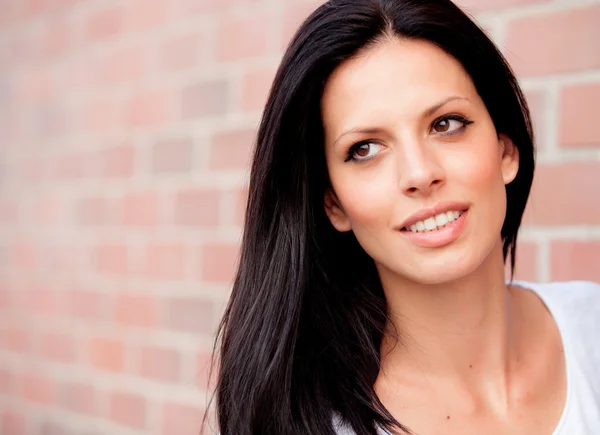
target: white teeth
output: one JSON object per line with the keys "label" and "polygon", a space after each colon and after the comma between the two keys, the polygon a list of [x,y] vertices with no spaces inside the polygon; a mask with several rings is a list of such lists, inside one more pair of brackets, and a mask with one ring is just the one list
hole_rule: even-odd
{"label": "white teeth", "polygon": [[448,219],[447,218],[446,213],[442,213],[435,216],[435,220],[437,227],[440,227],[445,225],[448,223]]}
{"label": "white teeth", "polygon": [[451,223],[458,219],[462,213],[458,211],[447,211],[449,212],[439,214],[430,218],[415,223],[408,228],[406,228],[412,232],[424,232],[438,230]]}
{"label": "white teeth", "polygon": [[424,221],[425,229],[429,231],[436,229],[437,227],[436,223],[434,218],[429,218]]}

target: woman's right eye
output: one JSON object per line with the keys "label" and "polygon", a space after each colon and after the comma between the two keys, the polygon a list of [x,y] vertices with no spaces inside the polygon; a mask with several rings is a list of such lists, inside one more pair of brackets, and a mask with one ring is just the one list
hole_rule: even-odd
{"label": "woman's right eye", "polygon": [[348,155],[345,161],[351,161],[361,162],[369,160],[379,153],[379,149],[383,147],[377,143],[371,142],[361,142],[352,146],[349,150]]}

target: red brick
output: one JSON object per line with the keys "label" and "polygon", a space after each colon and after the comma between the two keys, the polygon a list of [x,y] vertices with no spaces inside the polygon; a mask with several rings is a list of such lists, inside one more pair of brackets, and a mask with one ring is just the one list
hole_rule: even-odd
{"label": "red brick", "polygon": [[532,4],[547,3],[552,0],[457,0],[456,4],[463,9],[469,12],[474,13],[496,9],[500,9],[525,5]]}
{"label": "red brick", "polygon": [[174,109],[171,96],[169,92],[160,90],[153,90],[151,91],[141,92],[134,96],[130,103],[128,119],[129,125],[136,127],[145,126],[159,126],[164,124],[169,120],[173,118],[173,113]]}
{"label": "red brick", "polygon": [[295,2],[297,3],[291,2],[287,3],[284,10],[283,21],[283,27],[282,25],[283,33],[281,39],[280,48],[284,48],[288,45],[300,26],[309,16],[313,12],[325,1],[321,0],[309,0],[311,1]]}
{"label": "red brick", "polygon": [[140,47],[132,47],[116,52],[112,52],[98,62],[97,66],[96,77],[97,84],[101,85],[106,84],[117,84],[136,83],[140,81],[146,72],[146,63],[145,54]]}
{"label": "red brick", "polygon": [[33,222],[42,226],[55,226],[61,223],[65,222],[66,216],[66,202],[61,198],[50,194],[49,196],[43,197],[34,205],[33,212]]}
{"label": "red brick", "polygon": [[88,133],[97,133],[104,132],[108,130],[124,126],[125,116],[124,104],[118,97],[102,95],[98,97],[91,97],[86,99],[83,117],[83,124],[84,130]]}
{"label": "red brick", "polygon": [[535,139],[535,144],[537,148],[542,150],[548,147],[548,142],[551,129],[556,127],[547,120],[546,108],[547,108],[549,104],[547,93],[543,90],[536,90],[525,91],[526,97],[528,104],[534,129]]}
{"label": "red brick", "polygon": [[249,72],[244,76],[242,85],[243,101],[242,106],[244,110],[263,110],[267,101],[268,94],[271,88],[275,76],[276,70],[275,66],[258,70]]}
{"label": "red brick", "polygon": [[[519,242],[517,248],[517,253],[514,280],[535,281],[539,280],[538,275],[538,247],[536,243],[523,242]],[[510,279],[510,272],[509,263],[507,260],[505,270],[507,279]]]}
{"label": "red brick", "polygon": [[35,70],[23,71],[17,82],[18,86],[15,94],[20,102],[32,104],[37,104],[48,101],[52,98],[57,86],[55,77],[53,77],[49,71],[43,70]]}
{"label": "red brick", "polygon": [[[215,365],[212,366],[213,362],[213,357],[210,353],[205,352],[201,352],[198,356],[197,382],[198,388],[204,391],[212,391],[216,385],[217,378],[218,372],[218,360],[214,361]],[[211,374],[211,367],[213,372]]]}
{"label": "red brick", "polygon": [[0,346],[4,349],[12,351],[12,352],[24,354],[29,352],[30,346],[30,339],[31,335],[29,331],[18,329],[10,328],[12,329],[5,329],[0,331]]}
{"label": "red brick", "polygon": [[255,130],[243,130],[218,134],[213,138],[210,157],[210,167],[213,170],[230,169],[239,169],[250,170],[251,155],[256,135]]}
{"label": "red brick", "polygon": [[195,226],[214,226],[218,224],[219,204],[219,192],[215,190],[191,189],[178,192],[175,197],[174,214],[174,222],[176,225]]}
{"label": "red brick", "polygon": [[230,90],[229,83],[225,80],[218,79],[218,80],[209,81],[191,85],[183,89],[181,96],[181,114],[184,119],[222,115],[227,111]]}
{"label": "red brick", "polygon": [[80,179],[86,175],[87,169],[87,156],[81,152],[77,151],[76,152],[68,151],[56,157],[54,163],[52,170],[52,176],[57,180],[64,181],[68,181]]}
{"label": "red brick", "polygon": [[181,360],[179,352],[171,349],[157,348],[148,347],[141,349],[140,374],[143,376],[161,381],[172,382],[178,381],[180,377],[180,368]]}
{"label": "red brick", "polygon": [[235,216],[234,220],[237,225],[243,226],[245,218],[245,216],[248,200],[249,191],[248,190],[248,185],[243,188],[238,190],[236,195]]}
{"label": "red brick", "polygon": [[600,40],[600,6],[586,7],[539,15],[512,21],[508,26],[507,51],[511,62],[519,75],[528,76],[573,72],[600,67],[600,51],[595,43],[590,42]]}
{"label": "red brick", "polygon": [[106,295],[92,291],[80,289],[70,291],[69,298],[69,312],[71,316],[87,320],[102,320],[107,318],[107,307],[109,299]]}
{"label": "red brick", "polygon": [[165,42],[160,50],[160,65],[168,71],[187,69],[195,66],[201,57],[201,52],[205,51],[204,42],[199,33],[184,35],[175,37],[170,40]]}
{"label": "red brick", "polygon": [[598,260],[600,257],[600,241],[553,241],[551,244],[551,279],[559,281],[570,280],[590,280],[600,282],[600,269],[598,266]]}
{"label": "red brick", "polygon": [[3,410],[1,417],[1,433],[8,435],[27,435],[27,426],[25,417],[23,414],[14,412],[7,410]]}
{"label": "red brick", "polygon": [[582,84],[564,87],[561,94],[560,139],[560,144],[567,147],[593,145],[600,146],[600,132],[594,127],[597,120],[597,114],[600,113],[600,83],[596,83]]}
{"label": "red brick", "polygon": [[14,392],[15,386],[14,386],[16,375],[5,369],[0,368],[0,394],[7,395],[12,395]]}
{"label": "red brick", "polygon": [[0,224],[5,225],[13,225],[17,223],[19,212],[19,205],[17,201],[13,199],[5,198],[0,199]]}
{"label": "red brick", "polygon": [[16,2],[0,2],[0,23],[5,25],[11,22],[15,22],[19,17],[20,12],[18,6]]}
{"label": "red brick", "polygon": [[44,404],[49,404],[53,403],[55,396],[54,387],[50,379],[38,373],[29,372],[29,373],[24,374],[21,380],[21,393],[24,398],[29,401]]}
{"label": "red brick", "polygon": [[41,355],[46,359],[66,363],[72,363],[76,361],[76,343],[74,339],[68,335],[57,333],[46,333],[41,338]]}
{"label": "red brick", "polygon": [[59,423],[59,422],[44,419],[41,424],[39,428],[39,435],[66,435],[70,434],[69,427],[64,425],[64,421]]}
{"label": "red brick", "polygon": [[103,150],[100,152],[98,157],[100,162],[100,175],[104,177],[115,178],[131,177],[134,171],[135,151],[135,147],[128,145],[122,145]]}
{"label": "red brick", "polygon": [[157,320],[157,305],[156,301],[153,297],[141,295],[130,295],[122,294],[116,299],[115,318],[118,322],[129,325],[144,326],[150,326],[155,324]]}
{"label": "red brick", "polygon": [[50,178],[50,163],[44,159],[36,157],[31,157],[29,158],[25,158],[23,162],[23,167],[19,171],[19,179],[26,183],[38,183],[42,181]]}
{"label": "red brick", "polygon": [[27,308],[32,312],[43,315],[57,315],[65,313],[67,311],[65,294],[61,291],[51,287],[47,284],[36,284],[38,285],[33,285],[24,292],[24,297],[27,302]]}
{"label": "red brick", "polygon": [[196,333],[211,334],[214,332],[213,304],[210,300],[192,299],[174,299],[169,302],[167,324],[169,328],[186,332]]}
{"label": "red brick", "polygon": [[529,225],[545,225],[549,226],[562,225],[597,225],[600,220],[600,202],[595,199],[600,197],[600,184],[597,180],[600,172],[600,162],[593,162],[575,162],[558,165],[544,165],[540,164],[537,168],[530,200],[524,218],[524,224]]}
{"label": "red brick", "polygon": [[86,384],[73,382],[70,382],[63,385],[61,389],[61,399],[60,403],[68,410],[77,413],[92,415],[96,414],[95,405],[96,395],[94,389],[90,386]]}
{"label": "red brick", "polygon": [[[91,52],[87,52],[81,56],[71,56],[64,59],[64,67],[62,77],[68,80],[69,88],[70,92],[74,94],[81,92],[87,92],[94,87],[96,75],[96,65],[94,59],[95,54]],[[80,117],[78,115],[77,120],[77,130],[80,131],[82,126]],[[61,86],[65,86],[64,81]],[[81,107],[78,103],[77,107]],[[87,96],[86,100],[90,98]]]}
{"label": "red brick", "polygon": [[127,5],[129,6],[128,23],[128,27],[137,31],[153,31],[170,22],[173,18],[173,2],[161,0],[128,0]]}
{"label": "red brick", "polygon": [[15,305],[14,300],[15,298],[13,292],[8,284],[0,283],[0,310],[6,311],[10,309]]}
{"label": "red brick", "polygon": [[114,340],[102,339],[94,339],[90,341],[89,350],[90,361],[91,365],[98,369],[117,372],[122,371],[123,368],[124,352],[123,344]]}
{"label": "red brick", "polygon": [[45,58],[53,58],[63,55],[68,52],[71,45],[71,30],[68,21],[62,20],[57,20],[49,23],[48,27],[43,32],[39,41],[39,48],[41,56]]}
{"label": "red brick", "polygon": [[75,204],[75,216],[76,222],[82,225],[88,225],[95,226],[111,224],[115,222],[114,215],[114,205],[112,201],[103,197],[89,197],[76,200]]}
{"label": "red brick", "polygon": [[96,271],[103,274],[116,275],[124,275],[129,272],[129,268],[127,256],[128,256],[128,248],[124,245],[118,245],[101,245],[96,247],[94,253],[95,259]]}
{"label": "red brick", "polygon": [[215,12],[221,9],[226,1],[220,2],[216,2],[212,0],[178,0],[179,8],[179,12],[182,16],[186,17],[192,14],[203,14]]}
{"label": "red brick", "polygon": [[185,265],[187,253],[186,247],[181,245],[152,245],[147,248],[145,255],[145,262],[144,273],[150,277],[164,279],[180,279],[184,277],[185,273]]}
{"label": "red brick", "polygon": [[146,426],[146,401],[142,396],[134,394],[122,393],[115,393],[111,395],[109,405],[109,413],[112,420],[124,426],[139,429],[144,429]]}
{"label": "red brick", "polygon": [[118,35],[122,30],[123,25],[124,11],[121,7],[115,6],[99,11],[93,13],[87,20],[87,30],[86,32],[88,40],[95,41]]}
{"label": "red brick", "polygon": [[148,193],[134,193],[126,195],[122,201],[122,219],[125,226],[154,226],[159,222],[160,216],[159,218],[160,199],[155,193],[150,192]]}
{"label": "red brick", "polygon": [[12,247],[12,265],[18,269],[30,270],[36,268],[39,260],[38,257],[38,250],[36,246],[31,243],[23,242],[24,243],[19,243]]}
{"label": "red brick", "polygon": [[206,245],[202,247],[202,279],[207,282],[216,282],[229,284],[233,281],[237,267],[239,251],[239,245],[226,245],[221,244],[217,245]]}
{"label": "red brick", "polygon": [[[41,269],[45,272],[51,272],[57,275],[61,275],[65,276],[70,273],[72,274],[75,270],[81,270],[87,258],[87,251],[82,247],[69,245],[63,242],[57,241],[43,247],[41,258]],[[58,300],[59,304],[56,306],[59,310],[58,314],[67,314],[67,303],[65,294],[60,293]]]}
{"label": "red brick", "polygon": [[201,406],[196,407],[174,403],[168,403],[164,405],[162,413],[163,427],[162,435],[185,434],[195,434],[200,433],[204,414],[200,407]]}
{"label": "red brick", "polygon": [[256,3],[256,0],[221,0],[217,2],[213,0],[179,0],[180,8],[180,12],[183,16],[187,16],[190,14],[207,14],[221,11],[235,6]]}
{"label": "red brick", "polygon": [[47,140],[50,138],[57,138],[66,134],[68,129],[70,114],[67,108],[63,102],[56,102],[55,101],[45,103],[35,108],[32,112],[32,120],[31,129],[33,134],[40,139]]}
{"label": "red brick", "polygon": [[219,47],[218,56],[220,60],[227,61],[258,57],[267,53],[267,46],[269,25],[265,25],[273,17],[258,15],[256,13],[242,18],[232,19],[224,21],[219,31]]}
{"label": "red brick", "polygon": [[54,11],[61,8],[65,8],[72,5],[76,4],[79,0],[26,0],[25,2],[24,9],[28,16]]}
{"label": "red brick", "polygon": [[193,151],[193,142],[189,139],[177,139],[158,142],[152,146],[152,166],[154,173],[175,172],[188,172],[192,169]]}

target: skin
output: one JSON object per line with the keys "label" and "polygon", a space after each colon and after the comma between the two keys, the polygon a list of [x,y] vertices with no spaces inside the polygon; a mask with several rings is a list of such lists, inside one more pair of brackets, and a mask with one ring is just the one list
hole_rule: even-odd
{"label": "skin", "polygon": [[[560,419],[566,398],[566,370],[561,339],[553,318],[536,295],[527,289],[506,285],[500,233],[506,211],[506,185],[516,177],[519,163],[518,150],[509,138],[497,131],[469,76],[455,59],[428,42],[387,37],[340,66],[328,80],[322,100],[326,159],[332,187],[325,195],[325,210],[337,231],[353,231],[360,244],[376,263],[388,303],[391,322],[383,341],[381,369],[374,388],[386,408],[416,434],[551,434]],[[417,245],[397,228],[414,212],[442,201],[463,201],[469,208],[464,228],[452,244],[428,249]],[[439,121],[445,115],[459,115],[472,123],[453,120]],[[351,147],[367,140],[351,154],[359,161],[347,160]],[[397,326],[400,336],[396,338],[392,324]]]}

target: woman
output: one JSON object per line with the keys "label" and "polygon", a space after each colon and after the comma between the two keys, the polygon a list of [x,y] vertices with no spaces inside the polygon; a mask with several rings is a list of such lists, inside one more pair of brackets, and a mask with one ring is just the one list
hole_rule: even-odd
{"label": "woman", "polygon": [[534,155],[532,131],[526,102],[509,66],[486,35],[449,0],[332,0],[320,7],[304,23],[289,46],[273,84],[259,132],[253,163],[241,258],[230,301],[221,326],[220,370],[217,388],[217,411],[221,435],[350,434],[400,433],[429,434],[600,434],[600,351],[589,344],[600,327],[600,287],[591,283],[504,283],[504,262],[509,260],[514,271],[517,234],[533,178]]}

